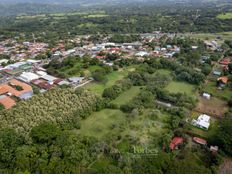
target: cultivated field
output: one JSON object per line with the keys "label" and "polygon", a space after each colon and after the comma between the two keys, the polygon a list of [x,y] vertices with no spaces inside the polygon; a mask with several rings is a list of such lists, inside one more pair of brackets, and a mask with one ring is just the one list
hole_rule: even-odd
{"label": "cultivated field", "polygon": [[227,102],[224,101],[217,98],[213,97],[209,100],[206,99],[202,97],[199,97],[198,99],[199,101],[197,106],[195,110],[201,113],[205,113],[205,114],[219,118],[222,118],[224,115],[228,110]]}

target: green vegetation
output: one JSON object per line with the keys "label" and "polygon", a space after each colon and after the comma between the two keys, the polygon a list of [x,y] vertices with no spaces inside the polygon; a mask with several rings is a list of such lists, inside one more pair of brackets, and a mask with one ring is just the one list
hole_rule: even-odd
{"label": "green vegetation", "polygon": [[90,117],[82,121],[81,122],[81,127],[80,131],[77,132],[81,134],[81,135],[92,136],[98,138],[104,138],[104,136],[110,137],[110,135],[115,134],[120,130],[120,125],[124,124],[124,123],[126,119],[125,114],[124,114],[119,110],[105,109],[99,112],[96,112],[89,116]]}
{"label": "green vegetation", "polygon": [[142,87],[138,87],[134,86],[132,88],[124,92],[120,95],[116,99],[112,101],[112,103],[118,105],[122,105],[127,103],[131,100],[138,95]]}
{"label": "green vegetation", "polygon": [[64,77],[81,76],[85,76],[92,75],[90,74],[96,70],[101,69],[102,69],[103,65],[103,64],[100,63],[98,59],[91,59],[90,57],[86,56],[83,58],[81,58],[77,56],[70,56],[66,58],[61,62],[60,62],[56,60],[51,61],[49,64],[44,66],[50,74],[56,75],[57,76]]}
{"label": "green vegetation", "polygon": [[224,14],[220,14],[216,17],[219,19],[223,19],[224,20],[228,19],[232,19],[232,13],[222,13]]}
{"label": "green vegetation", "polygon": [[0,111],[5,109],[4,104],[3,106],[0,102]]}
{"label": "green vegetation", "polygon": [[105,88],[106,88],[110,87],[114,85],[116,81],[123,79],[128,74],[128,70],[126,69],[122,69],[118,71],[115,71],[107,75],[106,76],[106,83],[96,82],[91,83],[86,85],[85,88],[91,90],[89,91],[95,92],[99,94],[102,94]]}
{"label": "green vegetation", "polygon": [[208,84],[204,86],[203,91],[204,91],[213,95],[214,96],[219,98],[228,100],[232,98],[232,94],[231,89],[227,88],[222,89],[218,89],[216,81],[211,81],[207,83]]}
{"label": "green vegetation", "polygon": [[170,82],[166,88],[166,90],[167,90],[171,93],[186,93],[188,95],[192,96],[196,93],[195,89],[196,91],[195,87],[196,88],[195,86],[184,82],[179,82],[173,81],[171,82]]}
{"label": "green vegetation", "polygon": [[[57,9],[62,8],[58,6],[51,8],[52,5],[42,5],[36,8],[36,10],[30,10],[33,8],[33,4],[27,4],[24,7],[20,5],[14,8],[14,10],[4,7],[0,8],[4,10],[3,15],[12,15],[21,10],[30,9],[28,14],[35,14],[33,15],[25,15],[14,17],[2,17],[0,21],[0,29],[1,33],[7,36],[17,35],[21,32],[27,32],[27,35],[19,38],[22,39],[32,41],[33,39],[31,35],[33,32],[36,38],[43,42],[48,42],[54,46],[59,40],[64,39],[62,40],[73,39],[76,35],[93,34],[114,34],[118,36],[121,34],[131,34],[131,36],[121,37],[112,37],[116,42],[129,41],[134,41],[136,37],[130,37],[134,36],[138,33],[146,33],[156,31],[161,27],[163,32],[192,33],[219,33],[232,31],[231,24],[230,13],[226,13],[226,15],[220,15],[217,18],[219,7],[204,6],[196,8],[201,11],[200,18],[192,23],[192,16],[195,15],[195,6],[187,6],[184,11],[182,8],[177,8],[171,5],[166,8],[160,8],[155,4],[143,5],[139,8],[131,5],[120,6],[116,6],[109,8],[100,7],[92,8],[88,8],[88,10],[72,10],[76,7],[63,7],[68,11],[66,8],[71,8],[69,13],[61,13],[66,10],[59,10],[62,12],[57,14]],[[198,36],[204,38],[209,36],[202,34],[205,36]],[[221,20],[221,18],[225,18],[228,20]],[[49,13],[45,10],[49,8]],[[44,31],[45,35],[40,31]],[[210,14],[211,17],[207,16]]]}
{"label": "green vegetation", "polygon": [[68,89],[61,89],[57,88],[51,90],[47,93],[34,96],[33,98],[27,101],[22,101],[18,103],[16,107],[10,110],[2,111],[0,115],[0,123],[2,128],[8,127],[13,128],[24,135],[25,135],[35,126],[41,123],[46,122],[54,123],[61,126],[65,126],[78,127],[79,125],[79,120],[86,117],[92,112],[97,110],[101,105],[101,99],[96,95],[89,92],[84,91],[80,91],[67,88]]}

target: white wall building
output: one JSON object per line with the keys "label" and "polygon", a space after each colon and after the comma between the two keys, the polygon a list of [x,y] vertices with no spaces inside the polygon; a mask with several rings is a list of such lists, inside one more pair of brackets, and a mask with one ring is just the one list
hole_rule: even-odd
{"label": "white wall building", "polygon": [[211,95],[207,93],[203,93],[203,95],[202,95],[205,99],[210,100],[211,96]]}
{"label": "white wall building", "polygon": [[207,114],[203,114],[199,116],[197,120],[193,119],[195,120],[192,120],[192,125],[196,126],[200,128],[208,130],[210,125],[210,116],[206,115]]}
{"label": "white wall building", "polygon": [[39,76],[36,74],[29,72],[23,72],[19,77],[19,79],[27,83],[29,83],[34,80],[39,79]]}

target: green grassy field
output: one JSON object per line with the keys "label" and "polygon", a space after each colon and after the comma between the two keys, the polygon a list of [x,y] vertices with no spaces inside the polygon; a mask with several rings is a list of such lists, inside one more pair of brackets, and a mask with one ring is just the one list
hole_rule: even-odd
{"label": "green grassy field", "polygon": [[195,86],[187,83],[183,82],[172,81],[172,82],[168,84],[168,85],[165,89],[172,93],[186,93],[186,94],[191,96],[195,94]]}
{"label": "green grassy field", "polygon": [[88,89],[99,94],[103,94],[101,93],[105,90],[104,89],[114,85],[116,81],[120,80],[127,76],[129,71],[134,71],[134,67],[127,67],[127,68],[119,70],[120,71],[115,71],[107,75],[107,77],[108,81],[104,84],[105,83],[98,83],[96,82],[90,83],[84,86],[85,89]]}
{"label": "green grassy field", "polygon": [[222,20],[228,19],[232,19],[232,13],[224,13],[226,14],[221,14],[216,17],[219,19],[224,19]]}
{"label": "green grassy field", "polygon": [[85,17],[86,18],[98,18],[107,17],[109,15],[103,14],[92,14]]}
{"label": "green grassy field", "polygon": [[119,134],[120,130],[120,128],[124,123],[126,118],[125,114],[120,111],[120,110],[105,109],[101,111],[93,113],[93,114],[86,119],[82,121],[81,122],[81,126],[80,133],[83,135],[93,136],[99,139],[103,138],[106,136],[108,136],[113,133],[115,134]]}
{"label": "green grassy field", "polygon": [[[213,135],[215,135],[215,131],[216,131],[219,124],[219,121],[211,117],[210,124],[210,126],[208,130],[204,130],[194,126],[190,125],[191,126],[190,131],[196,135],[203,138],[207,138],[206,139],[212,136]],[[198,115],[199,117],[199,114]]]}
{"label": "green grassy field", "polygon": [[232,90],[231,90],[227,88],[226,88],[222,90],[218,89],[216,85],[216,82],[211,81],[202,89],[206,92],[211,94],[215,97],[217,97],[223,99],[228,100],[232,98]]}
{"label": "green grassy field", "polygon": [[118,105],[122,105],[128,103],[130,101],[139,94],[140,90],[140,87],[137,87],[133,86],[132,88],[125,92],[121,94],[118,98],[111,102]]}
{"label": "green grassy field", "polygon": [[232,37],[231,32],[222,32],[220,33],[201,33],[185,34],[185,36],[186,36],[199,39],[203,40],[210,39],[217,39],[215,38],[220,37],[225,40],[232,40]]}
{"label": "green grassy field", "polygon": [[166,69],[160,69],[156,71],[155,74],[167,75],[171,75],[172,72],[170,70]]}

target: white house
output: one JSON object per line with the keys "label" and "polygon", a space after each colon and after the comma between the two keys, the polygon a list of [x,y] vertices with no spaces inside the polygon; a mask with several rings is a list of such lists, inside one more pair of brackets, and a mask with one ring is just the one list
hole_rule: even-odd
{"label": "white house", "polygon": [[73,77],[68,79],[71,83],[75,83],[79,84],[82,83],[83,79],[84,81],[84,77]]}
{"label": "white house", "polygon": [[206,115],[207,114],[203,114],[199,116],[197,120],[193,119],[195,120],[192,120],[192,123],[193,125],[198,127],[204,129],[208,130],[210,125],[210,116]]}
{"label": "white house", "polygon": [[141,51],[137,53],[136,52],[135,56],[140,57],[150,56],[149,55],[149,53],[144,51]]}
{"label": "white house", "polygon": [[34,80],[39,79],[39,76],[36,74],[29,72],[23,72],[19,77],[19,79],[27,83],[28,83]]}
{"label": "white house", "polygon": [[210,100],[211,96],[211,95],[207,93],[203,93],[203,95],[202,95],[205,99]]}

